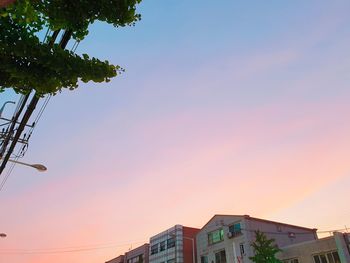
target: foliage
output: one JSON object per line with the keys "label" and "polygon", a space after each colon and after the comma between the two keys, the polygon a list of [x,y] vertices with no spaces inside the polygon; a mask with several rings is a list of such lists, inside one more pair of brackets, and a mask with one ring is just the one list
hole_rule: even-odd
{"label": "foliage", "polygon": [[280,252],[281,250],[275,245],[274,244],[275,240],[273,239],[268,239],[264,233],[257,230],[255,233],[256,240],[251,244],[254,250],[255,256],[249,258],[254,262],[257,263],[280,263],[282,262],[275,257],[276,253]]}
{"label": "foliage", "polygon": [[34,88],[39,96],[49,93],[55,94],[63,88],[76,89],[79,80],[86,82],[90,81],[99,82],[108,81],[122,71],[120,67],[109,64],[108,61],[102,61],[95,58],[90,58],[85,54],[80,56],[62,48],[53,42],[48,41],[44,43],[40,42],[38,35],[42,32],[43,28],[47,28],[57,33],[61,30],[70,32],[73,38],[80,41],[88,34],[88,26],[95,21],[102,21],[117,26],[132,25],[141,18],[136,12],[136,6],[142,0],[73,0],[17,0],[15,4],[0,9],[0,92],[6,88],[11,87],[17,92],[25,94]]}

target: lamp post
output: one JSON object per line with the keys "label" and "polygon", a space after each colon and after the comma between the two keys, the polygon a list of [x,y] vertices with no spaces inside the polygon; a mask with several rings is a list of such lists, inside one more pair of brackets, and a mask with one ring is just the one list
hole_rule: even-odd
{"label": "lamp post", "polygon": [[[9,159],[8,161],[13,163],[22,165],[31,167],[36,169],[37,171],[42,172],[46,171],[47,169],[48,168],[41,164],[30,164],[19,161]],[[1,161],[1,157],[0,159]]]}
{"label": "lamp post", "polygon": [[11,103],[11,104],[15,104],[15,102],[13,101],[6,101],[3,105],[0,110],[0,119],[1,117],[3,112],[6,105],[6,104]]}

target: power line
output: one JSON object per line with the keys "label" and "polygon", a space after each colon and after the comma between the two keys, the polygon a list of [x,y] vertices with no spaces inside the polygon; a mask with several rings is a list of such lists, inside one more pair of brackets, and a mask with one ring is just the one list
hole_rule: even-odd
{"label": "power line", "polygon": [[134,242],[123,243],[125,244],[111,243],[97,245],[83,246],[64,247],[58,248],[51,248],[23,249],[0,249],[0,254],[53,254],[68,253],[81,252],[97,250],[105,249],[110,248],[124,247],[132,245],[136,245],[145,243],[146,242],[136,241],[132,241]]}
{"label": "power line", "polygon": [[[16,249],[0,249],[0,254],[51,254],[70,253],[74,253],[91,251],[112,248],[122,247],[126,246],[142,244],[147,243],[143,241],[131,241],[123,244],[117,243],[109,243],[90,245],[83,245],[66,247],[50,248],[38,248],[26,249],[22,248]],[[315,231],[318,233],[323,233],[342,232],[347,231],[347,227],[343,229],[335,229],[329,230]],[[286,232],[262,231],[260,231],[266,234],[288,235],[291,233]],[[258,229],[246,229],[242,228],[241,230],[250,232],[254,232]],[[297,232],[296,235],[303,234],[310,234],[310,232]]]}
{"label": "power line", "polygon": [[[346,228],[342,229],[326,230],[319,231],[317,231],[315,232],[321,234],[324,233],[343,232],[345,232],[348,230]],[[285,235],[289,235],[291,233],[289,232],[293,232],[294,231],[283,232],[273,231],[259,231],[267,234]],[[241,228],[241,230],[249,232],[254,232],[256,231],[260,229],[247,229]],[[294,232],[294,233],[298,235],[301,234],[301,235],[305,234],[309,234],[312,232]]]}
{"label": "power line", "polygon": [[[4,169],[10,157],[18,160],[18,158],[23,157],[28,149],[28,145],[29,139],[35,127],[40,119],[50,100],[52,96],[52,94],[47,95],[44,102],[37,115],[32,125],[31,125],[28,133],[24,135],[24,139],[28,142],[22,146],[17,155],[12,153],[13,152],[21,134],[28,122],[39,100],[34,91],[34,95],[19,125],[15,130],[15,126],[23,108],[30,95],[30,93],[24,96],[21,96],[14,115],[11,122],[9,122],[10,126],[10,130],[8,135],[5,139],[2,146],[0,154],[0,158],[3,159],[0,166],[0,176]],[[64,49],[68,43],[72,35],[72,30],[66,30],[63,34],[59,44],[62,49]],[[14,169],[15,163],[12,163],[5,176],[2,180],[0,184],[0,192],[1,192],[8,178]],[[55,30],[52,35],[48,46],[52,46],[58,35],[60,30]],[[12,134],[16,134],[15,135],[12,142],[4,158],[2,158],[6,151],[7,146],[11,138]],[[75,52],[79,45],[80,41],[75,41],[73,46],[71,52]],[[52,32],[48,28],[44,37],[43,43],[47,41],[48,35]]]}

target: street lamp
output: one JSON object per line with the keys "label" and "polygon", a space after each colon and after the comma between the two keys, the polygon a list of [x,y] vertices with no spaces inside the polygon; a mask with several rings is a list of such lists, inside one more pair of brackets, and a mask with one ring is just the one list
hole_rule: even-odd
{"label": "street lamp", "polygon": [[6,101],[3,105],[0,110],[0,118],[1,118],[3,111],[6,105],[6,104],[11,103],[11,104],[15,104],[15,102],[13,101]]}
{"label": "street lamp", "polygon": [[[19,161],[9,159],[8,161],[13,163],[22,165],[31,167],[36,169],[37,171],[42,172],[46,171],[47,169],[48,168],[41,164],[30,164]],[[0,159],[1,161],[1,157]]]}

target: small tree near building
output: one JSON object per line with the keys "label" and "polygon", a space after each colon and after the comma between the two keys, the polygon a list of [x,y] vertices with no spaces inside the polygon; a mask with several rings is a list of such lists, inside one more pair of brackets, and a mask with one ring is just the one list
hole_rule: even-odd
{"label": "small tree near building", "polygon": [[279,252],[281,251],[275,244],[275,240],[273,239],[268,239],[266,235],[262,232],[258,230],[255,233],[256,240],[251,244],[254,250],[254,256],[249,258],[254,262],[257,263],[281,263],[283,262],[278,259],[277,259],[275,255]]}

